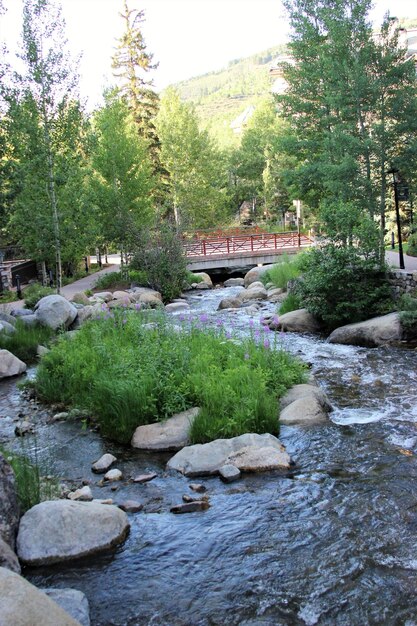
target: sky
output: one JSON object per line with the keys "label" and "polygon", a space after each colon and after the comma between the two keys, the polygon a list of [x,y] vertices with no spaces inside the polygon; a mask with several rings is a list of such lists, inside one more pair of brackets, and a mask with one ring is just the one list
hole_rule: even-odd
{"label": "sky", "polygon": [[[128,0],[129,7],[143,9],[145,13],[143,30],[148,52],[152,53],[159,67],[153,74],[154,84],[158,91],[175,82],[225,67],[229,61],[256,53],[286,41],[289,30],[281,0]],[[122,6],[122,0],[60,0],[67,26],[67,35],[70,49],[75,54],[82,53],[79,69],[80,73],[80,95],[88,98],[89,109],[100,102],[103,88],[112,84],[111,59],[116,42],[123,29],[123,21],[119,16]],[[21,31],[21,0],[2,0],[8,12],[0,18],[0,41],[4,41],[11,52],[18,50]],[[417,0],[376,0],[372,16],[376,23],[380,23],[385,12],[389,10],[394,17],[417,16]]]}

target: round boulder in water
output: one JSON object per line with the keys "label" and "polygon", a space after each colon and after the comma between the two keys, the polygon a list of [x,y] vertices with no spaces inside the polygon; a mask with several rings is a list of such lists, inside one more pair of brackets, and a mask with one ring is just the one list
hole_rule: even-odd
{"label": "round boulder in water", "polygon": [[65,500],[43,502],[30,509],[21,519],[17,540],[17,552],[21,562],[34,566],[59,562],[78,558],[106,550],[122,542],[126,537],[129,527],[129,522],[126,514],[117,507],[110,505],[105,505],[94,502],[84,502]]}

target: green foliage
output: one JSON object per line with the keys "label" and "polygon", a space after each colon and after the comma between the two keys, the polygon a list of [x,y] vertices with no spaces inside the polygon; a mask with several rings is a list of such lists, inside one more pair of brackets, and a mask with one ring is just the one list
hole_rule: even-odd
{"label": "green foliage", "polygon": [[398,305],[400,313],[400,319],[405,339],[409,341],[413,341],[417,340],[417,295],[403,294],[400,299]]}
{"label": "green foliage", "polygon": [[186,267],[186,260],[181,237],[176,230],[167,225],[161,225],[158,231],[142,233],[133,250],[134,254],[131,263],[131,267],[145,273],[148,286],[161,293],[164,302],[168,302],[179,296],[187,283],[188,273]]}
{"label": "green foliage", "polygon": [[282,315],[289,312],[300,309],[303,306],[302,301],[299,295],[294,293],[289,293],[279,306],[279,314]]}
{"label": "green foliage", "polygon": [[41,285],[40,283],[32,283],[23,290],[23,296],[25,303],[26,308],[33,309],[39,300],[44,297],[50,295],[55,294],[56,290],[50,287]]}
{"label": "green foliage", "polygon": [[14,333],[9,334],[4,332],[0,334],[0,348],[8,350],[24,362],[29,363],[35,362],[37,358],[36,352],[38,345],[48,346],[54,333],[49,328],[38,326],[28,326],[21,321],[17,320]]}
{"label": "green foliage", "polygon": [[170,208],[177,224],[184,228],[206,228],[222,222],[225,214],[225,204],[227,200],[225,190],[227,186],[226,168],[222,168],[222,156],[216,148],[206,132],[199,130],[198,121],[194,108],[189,104],[181,101],[178,93],[172,88],[167,90],[161,100],[160,108],[156,121],[157,132],[161,141],[161,162],[169,174],[170,194]]}
{"label": "green foliage", "polygon": [[199,275],[197,275],[191,272],[187,271],[186,283],[189,285],[194,283],[198,283],[196,284],[203,282],[203,278]]}
{"label": "green foliage", "polygon": [[266,331],[264,337],[232,342],[222,330],[202,329],[207,320],[202,316],[178,334],[164,319],[152,318],[154,323],[150,328],[144,312],[126,311],[103,313],[103,319],[84,324],[73,340],[67,340],[64,336],[41,361],[37,373],[36,386],[39,396],[49,402],[59,401],[80,408],[96,417],[105,436],[127,443],[137,426],[163,419],[193,406],[200,406],[202,410],[200,421],[196,421],[192,434],[193,440],[204,441],[221,436],[230,436],[247,432],[278,432],[276,397],[284,393],[288,387],[304,380],[304,366],[282,350],[269,349],[270,339]]}
{"label": "green foliage", "polygon": [[151,222],[153,215],[153,209],[151,200],[154,183],[146,141],[139,136],[134,121],[126,103],[110,92],[105,95],[105,106],[95,113],[94,119],[95,143],[92,155],[93,175],[91,181],[91,189],[92,199],[97,208],[103,241],[117,245],[125,254],[128,250],[136,233]]}
{"label": "green foliage", "polygon": [[127,275],[120,272],[109,272],[98,277],[95,283],[95,289],[100,289],[104,290],[112,288],[130,288],[133,283],[137,285],[147,285],[147,280],[146,273],[129,267]]}
{"label": "green foliage", "polygon": [[15,291],[11,291],[5,290],[6,291],[0,292],[0,304],[3,303],[8,303],[13,302],[19,300]]}
{"label": "green foliage", "polygon": [[410,256],[417,257],[417,232],[414,232],[409,236],[408,241],[407,254]]}
{"label": "green foliage", "polygon": [[342,0],[324,0],[320,2],[307,2],[303,0],[284,0],[293,31],[290,50],[294,63],[284,64],[284,74],[289,86],[285,94],[278,98],[281,109],[288,122],[288,132],[282,143],[282,150],[296,161],[295,166],[288,168],[285,174],[295,195],[316,208],[325,200],[352,204],[368,212],[371,217],[379,215],[381,255],[386,213],[392,194],[388,187],[392,179],[387,173],[393,163],[400,169],[404,177],[410,181],[415,177],[417,125],[417,81],[412,56],[407,60],[405,50],[399,44],[399,24],[386,15],[377,37],[374,32],[369,16],[372,5],[371,0],[355,0],[352,4]]}
{"label": "green foliage", "polygon": [[18,454],[4,449],[0,447],[0,452],[11,466],[15,475],[16,483],[16,490],[22,514],[37,504],[45,500],[50,500],[57,496],[59,491],[57,481],[42,476],[37,457],[36,451],[33,459],[24,452]]}
{"label": "green foliage", "polygon": [[364,258],[356,247],[339,247],[333,243],[321,248],[311,249],[304,257],[302,270],[303,274],[298,286],[297,291],[305,307],[323,323],[329,329],[333,329],[338,326],[361,321],[392,310],[392,298],[389,284],[386,275],[386,268],[379,265],[374,258]]}
{"label": "green foliage", "polygon": [[300,275],[300,255],[290,258],[286,254],[282,256],[282,260],[278,263],[273,265],[262,277],[262,282],[266,284],[271,281],[277,288],[287,289],[288,281],[295,279]]}

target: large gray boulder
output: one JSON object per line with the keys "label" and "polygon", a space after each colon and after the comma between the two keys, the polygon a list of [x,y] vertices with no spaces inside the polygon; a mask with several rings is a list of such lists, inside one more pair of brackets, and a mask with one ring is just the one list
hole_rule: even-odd
{"label": "large gray boulder", "polygon": [[13,316],[7,313],[0,311],[0,322],[6,322],[14,326],[16,323],[16,317]]}
{"label": "large gray boulder", "polygon": [[221,300],[218,306],[218,310],[232,309],[239,308],[241,305],[241,300],[238,298],[229,297],[231,298],[225,298]]}
{"label": "large gray boulder", "polygon": [[332,332],[328,339],[329,343],[335,343],[359,346],[368,347],[376,347],[384,345],[395,344],[401,341],[402,335],[402,331],[399,314],[395,312],[387,315],[376,317],[363,322],[346,325],[338,328]]}
{"label": "large gray boulder", "polygon": [[261,280],[260,279],[264,273],[273,267],[273,264],[270,264],[262,266],[253,268],[247,272],[244,278],[244,285],[247,289],[251,283]]}
{"label": "large gray boulder", "polygon": [[332,406],[325,393],[317,386],[309,384],[300,384],[292,387],[281,399],[280,403],[281,411],[279,420],[281,424],[307,426],[311,425],[322,424],[328,421],[328,413],[332,410]]}
{"label": "large gray boulder", "polygon": [[55,330],[61,327],[68,328],[75,319],[77,315],[77,308],[65,298],[57,294],[52,294],[41,299],[35,307],[35,315],[38,322],[43,325]]}
{"label": "large gray boulder", "polygon": [[288,332],[315,333],[319,331],[321,327],[319,323],[313,315],[303,308],[280,315],[278,319],[274,318],[268,325],[271,330],[276,330],[281,329]]}
{"label": "large gray boulder", "polygon": [[[194,276],[196,276],[200,277],[201,281],[201,282],[205,284],[210,288],[214,287],[213,286],[212,280],[210,276],[205,272],[193,272]],[[200,284],[202,284],[201,283],[197,283]]]}
{"label": "large gray boulder", "polygon": [[165,307],[165,311],[169,313],[173,313],[180,312],[186,310],[190,310],[190,305],[186,302],[174,302],[167,304]]}
{"label": "large gray boulder", "polygon": [[0,626],[80,626],[80,623],[73,618],[44,593],[17,574],[7,569],[0,567]]}
{"label": "large gray boulder", "polygon": [[257,286],[259,287],[250,287],[244,290],[238,294],[238,297],[242,303],[250,300],[267,300],[267,292],[265,288]]}
{"label": "large gray boulder", "polygon": [[15,333],[16,331],[15,326],[6,321],[2,320],[0,320],[0,333],[4,333],[9,335]]}
{"label": "large gray boulder", "polygon": [[282,443],[275,437],[269,434],[260,435],[251,433],[228,439],[220,439],[204,444],[198,444],[184,448],[169,460],[167,467],[176,470],[189,477],[215,475],[225,465],[233,465],[242,471],[253,472],[266,471],[276,469],[288,469],[291,464],[291,460]]}
{"label": "large gray boulder", "polygon": [[10,546],[4,540],[0,538],[0,567],[4,567],[16,573],[20,573],[21,569],[17,556]]}
{"label": "large gray boulder", "polygon": [[224,283],[224,287],[231,287],[240,286],[244,286],[244,279],[242,278],[229,278],[231,279],[227,279]]}
{"label": "large gray boulder", "polygon": [[46,501],[35,506],[25,513],[21,520],[17,540],[17,554],[22,562],[34,566],[65,561],[104,551],[122,542],[126,537],[129,527],[129,522],[125,513],[115,506],[101,504],[94,502],[83,502],[67,500]]}
{"label": "large gray boulder", "polygon": [[20,515],[20,510],[16,490],[16,483],[14,473],[10,465],[0,453],[0,538],[4,540],[13,550],[15,546],[15,539],[18,527]]}
{"label": "large gray boulder", "polygon": [[7,350],[2,349],[0,352],[0,379],[9,377],[19,375],[26,371],[27,367],[25,363],[23,362],[10,352]]}
{"label": "large gray boulder", "polygon": [[76,589],[66,588],[50,588],[48,589],[42,589],[42,591],[73,618],[83,626],[90,626],[89,605],[87,598],[84,593]]}
{"label": "large gray boulder", "polygon": [[297,384],[290,388],[280,400],[280,408],[283,409],[295,401],[304,398],[316,398],[326,411],[332,411],[332,406],[326,394],[319,386],[312,384]]}
{"label": "large gray boulder", "polygon": [[143,450],[173,451],[178,450],[189,444],[189,432],[191,424],[200,411],[199,407],[195,407],[175,415],[163,422],[159,422],[147,425],[139,426],[134,433],[131,442],[132,447]]}

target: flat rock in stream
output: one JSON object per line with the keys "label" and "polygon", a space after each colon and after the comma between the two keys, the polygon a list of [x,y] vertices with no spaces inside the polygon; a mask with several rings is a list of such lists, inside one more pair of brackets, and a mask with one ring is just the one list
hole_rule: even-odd
{"label": "flat rock in stream", "polygon": [[60,562],[78,558],[106,550],[120,543],[125,539],[130,525],[126,514],[116,506],[100,504],[93,502],[82,502],[66,500],[41,502],[27,511],[21,520],[17,540],[17,554],[22,562],[34,566]]}
{"label": "flat rock in stream", "polygon": [[402,331],[399,314],[395,312],[387,315],[376,317],[362,322],[346,325],[335,329],[328,338],[329,343],[335,343],[367,347],[375,347],[393,344],[400,342],[402,337]]}
{"label": "flat rock in stream", "polygon": [[117,461],[117,458],[113,455],[109,453],[105,453],[95,462],[93,464],[91,468],[94,473],[104,473],[108,471],[113,463]]}
{"label": "flat rock in stream", "polygon": [[168,461],[167,467],[178,471],[187,476],[199,476],[216,475],[224,465],[230,464],[245,472],[256,472],[290,468],[291,460],[282,443],[275,437],[269,434],[260,435],[251,433],[228,439],[220,439],[204,444],[198,444],[184,448]]}
{"label": "flat rock in stream", "polygon": [[131,442],[132,447],[143,450],[173,451],[181,449],[189,443],[189,428],[200,410],[197,406],[186,411],[184,411],[163,422],[159,422],[147,425],[140,426],[136,429]]}

